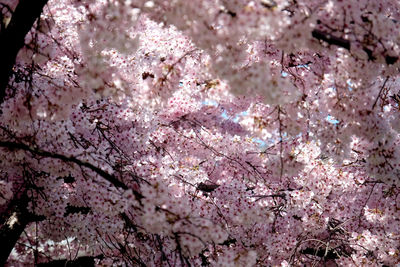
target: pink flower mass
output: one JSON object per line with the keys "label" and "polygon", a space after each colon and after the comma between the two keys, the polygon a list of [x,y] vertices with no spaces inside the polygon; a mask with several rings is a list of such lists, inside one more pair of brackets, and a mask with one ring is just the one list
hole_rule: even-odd
{"label": "pink flower mass", "polygon": [[299,266],[400,266],[400,2],[396,0],[170,0],[0,0],[0,265],[13,266]]}

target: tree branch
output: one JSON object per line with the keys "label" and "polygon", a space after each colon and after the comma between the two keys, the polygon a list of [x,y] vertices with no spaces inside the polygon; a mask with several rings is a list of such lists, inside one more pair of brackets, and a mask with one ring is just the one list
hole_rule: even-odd
{"label": "tree branch", "polygon": [[[350,51],[351,45],[350,41],[333,35],[331,33],[315,29],[312,32],[312,37],[321,41],[323,41],[331,45],[335,45],[346,49]],[[395,64],[398,60],[400,58],[397,56],[392,56],[385,54],[383,54],[386,64],[389,65]],[[363,45],[363,50],[367,53],[368,57],[368,59],[372,61],[376,60],[376,58],[373,54],[372,50],[364,46]]]}
{"label": "tree branch", "polygon": [[82,256],[77,258],[73,260],[69,260],[65,259],[55,260],[45,263],[40,263],[36,265],[39,267],[88,267],[95,266],[95,259],[101,259],[105,256],[101,255],[98,255],[100,256]]}
{"label": "tree branch", "polygon": [[44,7],[49,0],[20,0],[13,14],[10,22],[6,28],[0,32],[0,56],[1,60],[0,69],[0,103],[3,103],[6,92],[6,89],[18,52],[25,44],[25,37],[32,27],[34,23],[40,16]]}
{"label": "tree branch", "polygon": [[322,31],[320,30],[314,29],[312,32],[312,36],[317,39],[320,40],[327,42],[329,44],[336,45],[345,49],[350,50],[350,41],[339,37],[337,37],[327,32]]}
{"label": "tree branch", "polygon": [[77,165],[85,167],[93,171],[102,177],[116,187],[124,189],[128,189],[128,187],[114,176],[91,164],[87,162],[85,162],[73,157],[68,157],[64,155],[59,154],[38,149],[30,147],[30,146],[20,143],[11,142],[7,141],[0,141],[0,147],[4,147],[10,149],[17,149],[27,151],[33,154],[40,156],[63,160],[61,161],[68,162],[77,164]]}

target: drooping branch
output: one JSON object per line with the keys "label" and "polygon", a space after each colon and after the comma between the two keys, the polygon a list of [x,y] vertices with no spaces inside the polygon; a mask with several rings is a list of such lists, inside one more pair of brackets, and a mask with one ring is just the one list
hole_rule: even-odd
{"label": "drooping branch", "polygon": [[25,37],[35,22],[40,16],[44,7],[49,0],[20,0],[13,14],[10,22],[5,29],[0,32],[0,56],[1,60],[0,69],[0,104],[4,101],[7,86],[18,52],[25,44]]}
{"label": "drooping branch", "polygon": [[[117,188],[120,188],[126,190],[130,188],[124,183],[117,179],[117,177],[113,175],[108,173],[100,168],[95,166],[92,164],[81,160],[74,157],[70,157],[60,154],[43,150],[37,148],[31,147],[25,144],[7,141],[0,141],[0,147],[4,147],[12,150],[15,149],[23,150],[39,156],[51,158],[55,159],[59,159],[64,162],[67,162],[77,164],[78,166],[85,167],[93,171]],[[145,197],[141,193],[133,189],[132,191],[136,199],[139,201]]]}
{"label": "drooping branch", "polygon": [[110,174],[99,168],[87,162],[85,162],[73,157],[70,157],[60,154],[46,151],[31,147],[25,144],[6,141],[0,141],[0,147],[4,147],[10,149],[17,149],[27,151],[33,154],[44,157],[59,159],[65,162],[75,163],[80,166],[85,167],[93,171],[106,180],[116,187],[124,189],[128,189],[127,185],[118,180],[115,176]]}
{"label": "drooping branch", "polygon": [[[7,223],[0,227],[0,240],[9,240],[0,244],[0,266],[4,265],[10,253],[22,232],[28,224],[36,219],[34,215],[28,212],[26,208],[29,200],[25,197],[21,198],[15,206],[12,214],[6,219]],[[128,186],[121,182],[114,176],[87,162],[82,161],[76,158],[42,150],[29,146],[25,144],[7,141],[0,141],[0,146],[12,150],[21,150],[26,151],[38,156],[59,159],[65,162],[70,162],[89,169],[93,171],[116,187],[124,189],[128,189]],[[87,208],[77,207],[67,207],[66,214],[78,212],[87,212]],[[79,261],[75,263],[70,262],[66,265],[66,261],[60,262],[60,264],[63,263],[62,266],[91,266],[86,264],[82,265],[79,265]],[[133,193],[139,202],[144,197],[141,193],[133,189]]]}

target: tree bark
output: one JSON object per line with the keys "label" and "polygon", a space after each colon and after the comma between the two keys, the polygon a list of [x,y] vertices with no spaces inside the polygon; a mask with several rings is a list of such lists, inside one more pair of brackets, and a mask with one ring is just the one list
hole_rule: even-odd
{"label": "tree bark", "polygon": [[27,211],[28,198],[24,195],[9,203],[9,207],[5,214],[2,214],[0,223],[0,266],[4,266],[11,252],[19,238],[22,233],[27,225],[34,219],[32,215]]}
{"label": "tree bark", "polygon": [[25,44],[25,37],[32,27],[34,23],[40,16],[44,7],[48,0],[20,0],[11,18],[10,22],[6,28],[0,32],[0,56],[1,60],[0,67],[0,104],[3,102],[6,94],[6,90],[18,52]]}

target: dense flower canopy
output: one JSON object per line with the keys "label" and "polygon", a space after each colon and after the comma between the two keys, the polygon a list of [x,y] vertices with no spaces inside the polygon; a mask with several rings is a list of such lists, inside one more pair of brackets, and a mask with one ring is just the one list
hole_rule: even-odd
{"label": "dense flower canopy", "polygon": [[[88,260],[102,266],[333,266],[394,266],[400,263],[400,95],[398,83],[400,62],[400,2],[395,0],[370,1],[314,0],[152,0],[49,0],[28,34],[12,69],[1,105],[0,128],[0,237],[23,225],[6,263],[10,266]],[[1,0],[1,32],[7,30],[18,7],[25,0]]]}

